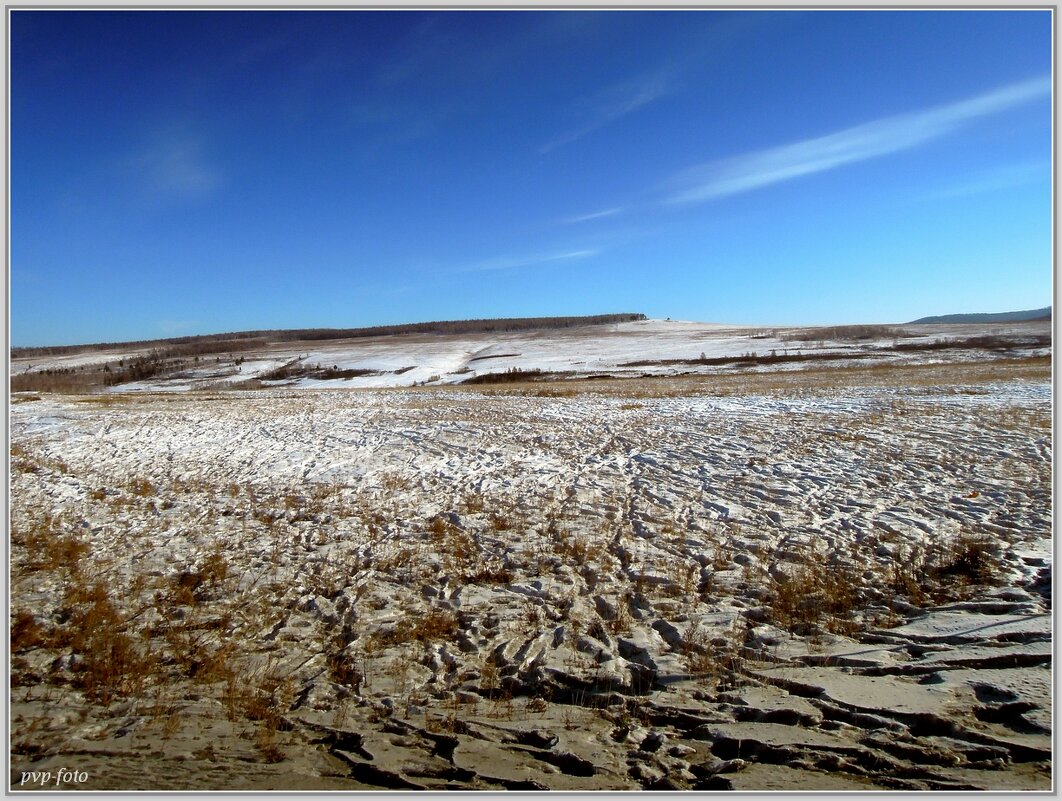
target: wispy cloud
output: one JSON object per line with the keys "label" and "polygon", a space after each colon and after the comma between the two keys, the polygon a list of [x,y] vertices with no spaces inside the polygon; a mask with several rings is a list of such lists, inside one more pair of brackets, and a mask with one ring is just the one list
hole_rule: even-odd
{"label": "wispy cloud", "polygon": [[599,253],[599,249],[581,249],[548,254],[497,257],[464,267],[456,271],[463,273],[503,270],[534,266],[550,263],[591,257]]}
{"label": "wispy cloud", "polygon": [[560,221],[563,224],[574,224],[614,216],[624,211],[624,207],[615,207],[564,219]]}
{"label": "wispy cloud", "polygon": [[418,17],[416,22],[405,34],[402,39],[393,49],[388,57],[383,60],[377,68],[373,77],[378,84],[391,88],[422,75],[454,52],[453,32],[444,25],[446,18],[437,14],[428,13]]}
{"label": "wispy cloud", "polygon": [[159,329],[166,334],[173,334],[188,330],[199,324],[197,320],[162,320],[158,322]]}
{"label": "wispy cloud", "polygon": [[540,153],[544,154],[575,141],[632,113],[674,91],[674,82],[671,69],[664,68],[626,82],[607,87],[585,102],[582,123],[546,143],[539,148]]}
{"label": "wispy cloud", "polygon": [[210,193],[221,184],[221,172],[207,160],[205,144],[201,138],[185,134],[161,136],[127,160],[127,168],[143,192],[157,199],[175,199],[184,200],[197,199]]}
{"label": "wispy cloud", "polygon": [[784,145],[689,169],[675,177],[671,183],[673,190],[667,202],[678,204],[704,201],[745,192],[800,177],[908,149],[945,136],[982,117],[992,115],[1050,94],[1051,78],[1044,77],[1012,84],[969,99],[924,110],[887,117],[820,137]]}
{"label": "wispy cloud", "polygon": [[958,182],[930,191],[917,199],[925,201],[934,201],[989,193],[1025,185],[1042,180],[1048,187],[1051,176],[1051,164],[1045,161],[1008,165],[988,170],[977,174],[964,181]]}
{"label": "wispy cloud", "polygon": [[360,157],[371,162],[393,149],[430,136],[444,125],[451,112],[444,108],[432,109],[390,101],[359,102],[350,106],[347,111],[346,121],[357,130],[358,147],[356,151]]}

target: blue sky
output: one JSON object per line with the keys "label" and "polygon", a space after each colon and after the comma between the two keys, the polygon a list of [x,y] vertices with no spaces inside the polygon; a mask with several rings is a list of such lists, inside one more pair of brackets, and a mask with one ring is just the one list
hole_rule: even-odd
{"label": "blue sky", "polygon": [[1051,20],[1049,11],[862,11],[417,12],[11,11],[11,341],[14,346],[126,340],[261,328],[346,327],[441,319],[635,312],[703,321],[780,325],[902,321],[929,314],[1035,308],[1052,302]]}

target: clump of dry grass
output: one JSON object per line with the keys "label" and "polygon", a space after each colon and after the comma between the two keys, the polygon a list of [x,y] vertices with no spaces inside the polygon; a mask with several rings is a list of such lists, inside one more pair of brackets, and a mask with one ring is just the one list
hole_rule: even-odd
{"label": "clump of dry grass", "polygon": [[566,562],[582,566],[599,559],[606,550],[604,542],[595,542],[588,536],[573,533],[571,529],[564,527],[562,528],[555,519],[550,521],[548,532],[554,553]]}
{"label": "clump of dry grass", "polygon": [[888,583],[892,592],[916,605],[968,598],[978,587],[999,585],[1004,579],[1002,562],[1000,555],[1001,546],[990,537],[960,531],[956,536],[936,544],[916,543],[902,550],[893,561],[888,572]]}
{"label": "clump of dry grass", "polygon": [[197,569],[188,568],[179,572],[171,577],[166,595],[168,602],[172,605],[193,607],[220,594],[229,574],[228,562],[220,547],[216,547],[205,556]]}
{"label": "clump of dry grass", "polygon": [[485,658],[479,670],[479,686],[481,691],[486,693],[489,699],[493,699],[495,692],[500,688],[500,670],[494,657],[493,653],[489,653]]}
{"label": "clump of dry grass", "polygon": [[12,548],[11,575],[12,580],[28,573],[62,571],[73,577],[80,573],[82,560],[90,551],[90,545],[68,529],[74,528],[65,517],[47,512],[39,512],[28,520],[17,521],[12,520],[10,534]]}
{"label": "clump of dry grass", "polygon": [[488,521],[492,529],[496,532],[507,531],[513,528],[513,521],[510,516],[503,513],[495,512],[489,515]]}
{"label": "clump of dry grass", "polygon": [[481,558],[481,551],[472,535],[452,525],[447,527],[445,534],[437,540],[437,546],[441,554],[446,571],[456,577],[466,578],[471,574],[478,572],[477,567]]}
{"label": "clump of dry grass", "polygon": [[227,613],[218,617],[203,619],[197,616],[184,621],[171,621],[162,632],[166,647],[166,663],[177,670],[180,677],[191,679],[203,684],[209,684],[227,678],[231,670],[230,661],[235,650],[231,643],[217,644],[228,631],[230,624]]}
{"label": "clump of dry grass", "polygon": [[856,626],[851,614],[862,603],[855,572],[850,566],[835,563],[824,563],[810,551],[804,553],[794,570],[779,578],[772,578],[769,603],[774,621],[782,628],[804,634],[824,621],[829,630],[841,632],[854,630]]}
{"label": "clump of dry grass", "polygon": [[90,585],[75,581],[68,589],[62,614],[66,621],[51,634],[51,645],[62,650],[68,649],[76,659],[74,686],[81,688],[88,699],[108,705],[114,698],[139,693],[156,668],[156,658],[149,648],[139,642],[130,632],[128,623],[111,598],[105,585],[101,581]]}
{"label": "clump of dry grass", "polygon": [[411,629],[411,639],[425,643],[439,642],[452,639],[456,634],[459,628],[457,616],[450,611],[433,609],[426,614],[416,618]]}
{"label": "clump of dry grass", "polygon": [[21,443],[12,443],[10,447],[11,468],[17,472],[40,474],[47,472],[52,472],[64,474],[71,474],[71,467],[61,459],[48,456]]}
{"label": "clump of dry grass", "polygon": [[138,477],[130,480],[127,485],[130,492],[137,497],[146,497],[155,494],[156,490],[155,486],[149,479]]}
{"label": "clump of dry grass", "polygon": [[1001,566],[999,556],[1000,546],[989,537],[963,532],[946,544],[942,558],[934,573],[939,581],[971,585],[992,585],[999,584],[1001,580]]}
{"label": "clump of dry grass", "polygon": [[690,599],[698,597],[701,593],[700,567],[698,564],[681,559],[675,559],[668,564],[669,583],[662,588],[663,594],[670,597],[678,597]]}
{"label": "clump of dry grass", "polygon": [[446,536],[456,529],[456,526],[443,514],[433,516],[428,522],[427,529],[433,540],[437,542],[443,540]]}
{"label": "clump of dry grass", "polygon": [[295,686],[290,676],[284,675],[274,667],[268,668],[242,677],[242,689],[238,686],[234,688],[231,704],[237,715],[257,724],[254,730],[253,741],[264,762],[273,763],[282,761],[285,757],[277,741],[277,732],[291,730],[291,725],[285,718],[285,714],[290,709],[295,697]]}
{"label": "clump of dry grass", "polygon": [[633,599],[628,593],[617,599],[614,614],[609,617],[606,621],[607,629],[614,635],[629,633],[632,629],[633,619],[631,612],[631,606]]}
{"label": "clump of dry grass", "polygon": [[736,618],[730,626],[713,636],[696,622],[690,625],[683,638],[680,650],[687,670],[705,683],[720,689],[723,684],[732,684],[735,677],[740,675],[743,662],[743,650],[747,641],[748,633],[747,625]]}
{"label": "clump of dry grass", "polygon": [[40,645],[46,641],[43,628],[32,613],[24,609],[13,610],[11,619],[10,640],[11,653],[18,653],[30,650]]}
{"label": "clump of dry grass", "polygon": [[382,573],[389,574],[412,565],[415,560],[415,553],[411,548],[403,547],[388,556],[378,559],[374,565],[375,569]]}
{"label": "clump of dry grass", "polygon": [[476,492],[469,491],[464,496],[462,500],[462,505],[463,511],[467,514],[478,514],[484,511],[486,507],[486,502],[482,495]]}
{"label": "clump of dry grass", "polygon": [[369,649],[375,651],[412,642],[427,644],[452,640],[459,630],[459,622],[455,614],[447,610],[433,609],[420,616],[407,616],[402,618],[391,628],[374,632],[369,638]]}
{"label": "clump of dry grass", "polygon": [[412,488],[413,484],[412,480],[408,477],[399,472],[387,472],[380,475],[379,485],[385,492],[394,493],[406,491]]}
{"label": "clump of dry grass", "polygon": [[492,563],[485,563],[475,572],[469,575],[469,579],[472,583],[479,584],[493,584],[502,585],[510,583],[515,579],[516,575],[507,564],[503,563],[494,562]]}
{"label": "clump of dry grass", "polygon": [[363,671],[359,668],[356,654],[350,653],[347,637],[342,631],[336,633],[326,644],[325,657],[330,679],[337,684],[357,692],[364,679]]}
{"label": "clump of dry grass", "polygon": [[716,671],[718,666],[712,655],[710,638],[707,631],[695,623],[688,627],[682,640],[681,651],[687,670],[692,674],[710,674]]}

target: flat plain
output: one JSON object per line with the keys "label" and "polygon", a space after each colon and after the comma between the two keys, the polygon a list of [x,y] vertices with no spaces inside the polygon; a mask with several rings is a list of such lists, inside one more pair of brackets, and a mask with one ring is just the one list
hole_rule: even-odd
{"label": "flat plain", "polygon": [[[795,340],[780,332],[649,321],[593,331],[400,339],[243,353],[91,395],[14,392],[11,405],[10,676],[11,789],[42,789],[36,777],[69,769],[86,777],[64,789],[427,789],[1048,790],[1051,776],[1052,395],[1049,325],[879,332],[871,339]],[[12,374],[56,367],[39,359],[13,361]]]}

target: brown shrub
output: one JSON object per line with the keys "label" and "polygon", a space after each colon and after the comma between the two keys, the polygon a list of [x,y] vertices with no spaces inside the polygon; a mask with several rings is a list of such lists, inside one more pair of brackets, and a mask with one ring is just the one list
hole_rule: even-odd
{"label": "brown shrub", "polygon": [[420,617],[404,617],[392,629],[375,632],[370,638],[370,647],[374,650],[414,641],[426,644],[451,640],[459,629],[458,619],[453,612],[435,609]]}
{"label": "brown shrub", "polygon": [[499,513],[492,513],[489,517],[489,523],[494,531],[505,531],[510,530],[513,526],[512,520],[506,515]]}
{"label": "brown shrub", "polygon": [[45,638],[43,630],[33,614],[21,608],[13,613],[11,622],[10,639],[12,653],[17,653],[29,650],[43,643]]}
{"label": "brown shrub", "polygon": [[851,614],[860,602],[860,596],[854,571],[849,567],[837,564],[816,564],[815,554],[806,554],[802,563],[788,576],[772,580],[770,603],[775,622],[781,627],[789,630],[798,631],[813,627],[828,617],[828,627],[841,631],[851,624]]}
{"label": "brown shrub", "polygon": [[145,497],[155,493],[155,486],[148,479],[140,478],[135,478],[129,481],[128,486],[130,492],[139,497]]}
{"label": "brown shrub", "polygon": [[11,541],[13,545],[20,546],[24,549],[24,558],[15,562],[21,570],[28,572],[47,571],[66,569],[72,574],[79,572],[81,559],[90,551],[89,545],[72,534],[62,534],[62,520],[46,512],[39,518],[24,526],[12,524],[11,533]]}
{"label": "brown shrub", "polygon": [[463,499],[463,509],[466,514],[477,514],[482,512],[485,508],[485,502],[481,494],[473,492],[467,492]]}
{"label": "brown shrub", "polygon": [[940,564],[934,569],[934,575],[938,580],[965,584],[984,585],[999,584],[1001,577],[1001,569],[999,559],[999,545],[987,537],[962,533],[954,540],[946,545]]}
{"label": "brown shrub", "polygon": [[60,636],[58,644],[67,643],[72,653],[80,657],[74,683],[83,690],[89,699],[109,704],[115,697],[138,693],[154,670],[156,662],[153,655],[145,649],[138,648],[128,630],[127,623],[112,602],[103,583],[99,582],[89,587],[76,582],[66,594],[69,616]]}
{"label": "brown shrub", "polygon": [[489,566],[491,565],[483,565],[479,570],[468,577],[471,582],[481,584],[507,584],[512,582],[515,577],[515,575],[509,567],[505,565]]}

